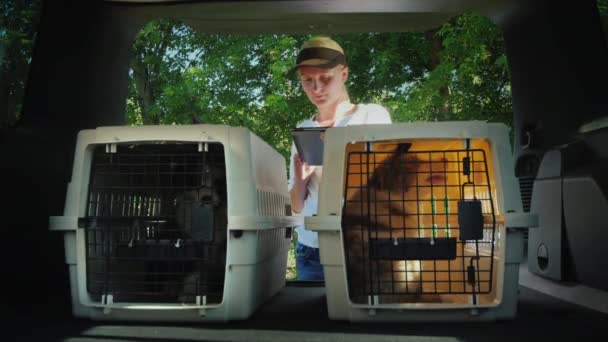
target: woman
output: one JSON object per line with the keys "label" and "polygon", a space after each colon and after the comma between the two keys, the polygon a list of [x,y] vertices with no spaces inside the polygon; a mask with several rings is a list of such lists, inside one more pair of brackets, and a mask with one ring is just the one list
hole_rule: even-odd
{"label": "woman", "polygon": [[[344,51],[338,43],[327,37],[314,37],[304,43],[297,57],[297,65],[293,68],[298,72],[303,90],[312,104],[317,108],[317,113],[311,118],[299,123],[297,127],[334,127],[364,124],[386,124],[391,123],[390,115],[384,107],[374,104],[351,104],[345,85],[349,70],[346,63]],[[322,173],[322,167],[309,166],[302,162],[296,151],[295,145],[292,145],[289,186],[291,197],[292,211],[294,215],[311,216],[317,213],[317,205],[319,186]],[[306,230],[304,226],[298,226],[296,230],[298,238],[296,249],[297,280],[324,280],[323,271],[319,258],[318,236],[316,232]]]}

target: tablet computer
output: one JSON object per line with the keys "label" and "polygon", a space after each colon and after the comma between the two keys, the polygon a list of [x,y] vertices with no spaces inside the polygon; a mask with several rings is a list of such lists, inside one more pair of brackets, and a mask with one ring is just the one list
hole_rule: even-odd
{"label": "tablet computer", "polygon": [[300,128],[292,129],[291,133],[294,143],[302,161],[309,165],[320,166],[323,162],[323,152],[324,146],[322,133],[328,128],[326,127],[312,127],[308,128]]}

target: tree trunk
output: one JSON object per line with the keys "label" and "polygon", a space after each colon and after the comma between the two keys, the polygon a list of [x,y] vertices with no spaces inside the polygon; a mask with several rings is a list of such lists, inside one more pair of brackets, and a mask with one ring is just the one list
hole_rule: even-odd
{"label": "tree trunk", "polygon": [[[442,38],[437,34],[437,30],[434,30],[425,32],[426,39],[431,42],[431,58],[430,71],[434,70],[441,62],[440,56],[442,48]],[[446,84],[439,89],[442,102],[439,113],[436,114],[435,119],[440,120],[449,120],[451,111],[452,111],[449,99],[449,90]]]}
{"label": "tree trunk", "polygon": [[192,104],[191,106],[190,123],[193,124],[199,124],[203,123],[200,118],[196,115],[196,110],[195,100],[193,99],[191,100]]}
{"label": "tree trunk", "polygon": [[161,77],[162,62],[148,64],[144,63],[144,56],[151,54],[161,57],[164,56],[171,41],[173,28],[173,24],[162,24],[160,30],[162,39],[155,45],[146,50],[145,45],[134,45],[141,47],[141,50],[134,46],[133,60],[131,64],[135,86],[137,102],[141,110],[143,125],[153,124],[157,125],[161,123],[161,119],[159,115],[152,115],[152,109],[155,104],[157,94],[159,94],[162,82]]}
{"label": "tree trunk", "polygon": [[154,118],[151,113],[151,109],[154,104],[154,97],[147,67],[140,58],[138,53],[133,59],[132,64],[133,76],[135,83],[136,96],[137,102],[140,108],[143,122],[144,125],[155,124],[159,124],[159,117]]}

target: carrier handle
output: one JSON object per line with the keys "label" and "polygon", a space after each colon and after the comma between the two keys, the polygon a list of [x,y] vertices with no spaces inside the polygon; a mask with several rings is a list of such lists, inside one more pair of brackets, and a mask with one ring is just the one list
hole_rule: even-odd
{"label": "carrier handle", "polygon": [[76,216],[49,216],[49,230],[54,231],[73,231],[77,230],[78,226],[78,222],[79,218]]}
{"label": "carrier handle", "polygon": [[536,213],[518,212],[508,212],[504,214],[505,220],[505,227],[513,229],[522,229],[535,228],[539,226],[539,218]]}
{"label": "carrier handle", "polygon": [[306,224],[305,229],[311,231],[341,231],[342,227],[341,216],[333,215],[328,216],[320,216],[306,217],[305,222]]}
{"label": "carrier handle", "polygon": [[255,230],[272,229],[290,227],[295,227],[303,224],[303,217],[299,216],[228,216],[228,230]]}

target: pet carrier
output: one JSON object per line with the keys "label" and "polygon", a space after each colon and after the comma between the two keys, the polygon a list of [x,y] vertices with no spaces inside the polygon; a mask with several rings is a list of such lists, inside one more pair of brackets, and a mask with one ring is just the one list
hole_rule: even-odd
{"label": "pet carrier", "polygon": [[354,126],[328,129],[325,134],[324,167],[320,190],[318,216],[306,218],[306,228],[319,233],[321,263],[324,267],[329,315],[332,319],[356,321],[421,321],[490,320],[514,317],[516,310],[519,264],[523,257],[523,230],[535,224],[533,214],[523,212],[514,171],[507,126],[500,124],[491,124],[483,122],[434,122],[385,125]]}
{"label": "pet carrier", "polygon": [[286,215],[290,210],[284,158],[259,138],[244,128],[207,125],[181,126],[107,127],[82,131],[78,136],[72,178],[68,186],[64,216],[50,218],[50,229],[64,232],[65,253],[70,275],[73,311],[76,316],[107,320],[223,321],[247,318],[261,304],[285,285],[286,263],[294,218]]}

